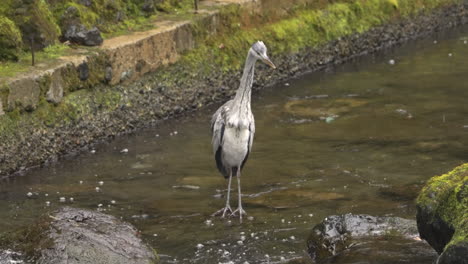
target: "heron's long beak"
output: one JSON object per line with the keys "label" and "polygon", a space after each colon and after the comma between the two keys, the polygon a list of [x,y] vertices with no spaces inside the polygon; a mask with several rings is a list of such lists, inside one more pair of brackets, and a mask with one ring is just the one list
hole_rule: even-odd
{"label": "heron's long beak", "polygon": [[267,57],[265,57],[264,59],[263,57],[263,62],[270,66],[271,68],[276,69],[276,67],[271,60]]}

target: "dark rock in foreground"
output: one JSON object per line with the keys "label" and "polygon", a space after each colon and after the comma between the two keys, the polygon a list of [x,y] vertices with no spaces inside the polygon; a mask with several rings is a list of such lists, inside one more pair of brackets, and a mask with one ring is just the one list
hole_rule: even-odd
{"label": "dark rock in foreground", "polygon": [[137,236],[137,230],[129,224],[121,222],[114,217],[97,212],[66,207],[62,209],[53,216],[53,220],[48,231],[48,238],[53,241],[52,245],[42,250],[40,260],[36,263],[47,264],[98,264],[102,263],[127,264],[154,263],[156,260],[152,249],[144,244]]}
{"label": "dark rock in foreground", "polygon": [[395,263],[413,261],[411,262],[431,263],[437,254],[425,243],[419,239],[415,221],[396,217],[376,217],[368,215],[359,215],[347,214],[327,217],[324,221],[314,227],[307,241],[308,252],[312,259],[317,263],[327,263],[330,261],[344,263],[352,262],[358,259],[366,259],[370,261],[369,263]]}
{"label": "dark rock in foreground", "polygon": [[417,219],[418,229],[422,238],[426,240],[440,255],[437,264],[468,264],[468,163],[455,168],[452,172],[430,179],[419,195],[417,201]]}

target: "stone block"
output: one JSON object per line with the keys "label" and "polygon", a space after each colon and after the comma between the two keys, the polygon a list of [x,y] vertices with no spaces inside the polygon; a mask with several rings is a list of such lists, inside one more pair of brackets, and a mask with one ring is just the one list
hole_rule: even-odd
{"label": "stone block", "polygon": [[32,111],[36,109],[39,101],[40,91],[40,87],[38,82],[33,78],[24,78],[11,82],[9,85],[8,110],[12,110],[18,107],[19,108],[28,111]]}

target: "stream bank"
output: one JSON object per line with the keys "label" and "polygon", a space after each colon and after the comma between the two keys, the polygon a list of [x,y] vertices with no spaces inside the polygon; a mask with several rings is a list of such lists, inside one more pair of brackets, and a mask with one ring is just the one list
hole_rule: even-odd
{"label": "stream bank", "polygon": [[[8,105],[9,109],[0,110],[0,175],[7,175],[56,160],[65,155],[92,148],[92,144],[156,124],[161,121],[184,112],[195,110],[204,106],[231,97],[237,86],[245,50],[236,50],[238,42],[247,47],[257,36],[250,31],[238,31],[231,42],[228,36],[211,38],[203,34],[209,44],[200,46],[186,53],[170,65],[161,65],[156,71],[134,79],[133,71],[124,71],[119,75],[108,68],[109,56],[104,54],[89,57],[87,63],[77,63],[75,68],[67,65],[65,72],[71,74],[72,79],[51,75],[37,80],[17,83],[15,88],[0,89],[3,106]],[[405,10],[406,3],[399,6],[389,5],[387,1],[374,7],[358,0],[357,4],[332,4],[325,12],[301,14],[304,21],[282,20],[268,29],[263,37],[272,36],[267,44],[270,48],[273,60],[279,67],[275,72],[259,65],[254,89],[270,85],[303,73],[323,69],[328,66],[339,64],[356,57],[371,53],[438,31],[466,23],[468,3],[457,1],[427,1],[428,8],[409,7]],[[323,32],[325,38],[320,41],[301,42],[302,36],[292,34],[291,38],[285,37],[292,32],[296,32],[307,19],[320,19],[328,24],[341,17],[344,13],[345,17],[337,31],[332,31],[333,26],[321,26],[318,30],[331,29]],[[73,89],[61,91],[67,94],[57,103],[47,101],[44,96],[54,89],[56,82],[72,84]],[[236,22],[242,9],[236,8],[227,12],[221,24]],[[368,23],[369,16],[386,16],[378,23]],[[363,10],[368,11],[379,10],[380,14],[367,14],[357,17]],[[350,27],[361,26],[361,32],[351,32]],[[113,76],[120,76],[120,81],[111,86]],[[232,33],[233,24],[229,24],[225,33]],[[137,62],[135,69],[144,69],[145,65]],[[16,86],[25,88],[16,91]],[[324,21],[321,16],[331,18]],[[184,46],[191,42],[181,42]],[[199,57],[204,54],[209,56]]]}

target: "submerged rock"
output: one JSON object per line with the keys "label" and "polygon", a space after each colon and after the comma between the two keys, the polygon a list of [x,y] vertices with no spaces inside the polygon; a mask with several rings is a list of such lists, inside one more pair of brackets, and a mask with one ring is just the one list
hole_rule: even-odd
{"label": "submerged rock", "polygon": [[52,216],[53,220],[47,233],[47,238],[52,241],[51,245],[41,251],[41,257],[37,263],[58,264],[87,263],[91,264],[108,263],[122,264],[131,263],[154,263],[156,259],[152,249],[144,244],[137,236],[138,231],[131,225],[120,221],[114,217],[94,211],[85,210],[65,207]]}
{"label": "submerged rock", "polygon": [[419,195],[417,201],[417,219],[418,229],[422,238],[426,240],[440,255],[437,264],[443,264],[454,263],[461,264],[468,263],[468,163],[455,168],[452,172],[430,179]]}
{"label": "submerged rock", "polygon": [[397,263],[398,259],[426,261],[429,263],[434,259],[435,253],[428,245],[419,239],[415,221],[396,217],[376,217],[368,215],[359,215],[347,214],[345,215],[336,215],[328,217],[319,224],[314,227],[307,241],[308,253],[313,260],[318,263],[322,263],[334,259],[340,259],[340,262],[346,263],[353,259],[365,259],[372,260],[372,263]]}

